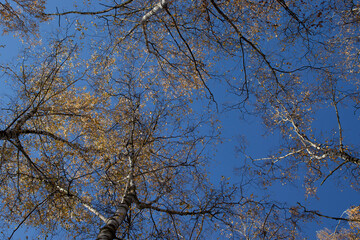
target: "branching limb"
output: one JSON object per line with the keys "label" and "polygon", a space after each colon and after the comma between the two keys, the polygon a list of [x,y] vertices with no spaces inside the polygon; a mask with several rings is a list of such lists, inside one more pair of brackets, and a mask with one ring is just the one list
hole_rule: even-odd
{"label": "branching limb", "polygon": [[136,24],[122,37],[116,42],[115,46],[117,46],[119,44],[134,32],[136,28],[138,28],[141,24],[143,27],[144,30],[145,28],[145,26],[150,17],[151,17],[156,14],[163,9],[167,7],[167,5],[171,2],[168,0],[160,0],[151,10],[144,15],[140,21]]}
{"label": "branching limb", "polygon": [[196,71],[203,85],[206,89],[208,92],[210,96],[210,98],[216,105],[217,107],[217,102],[216,102],[213,94],[207,85],[201,73],[199,68],[198,63],[191,48],[181,33],[180,29],[179,28],[175,19],[170,12],[169,12],[167,8],[166,11],[171,18],[174,24],[176,30],[179,36],[185,45],[189,52],[191,56],[191,60],[193,63]]}
{"label": "branching limb", "polygon": [[165,209],[154,206],[151,204],[143,203],[139,201],[136,204],[138,205],[139,209],[149,209],[154,210],[160,212],[166,213],[171,215],[190,216],[194,216],[208,214],[213,214],[211,210],[207,210],[189,211],[181,211],[169,209]]}
{"label": "branching limb", "polygon": [[335,90],[335,86],[332,86],[332,101],[335,111],[338,125],[339,133],[339,141],[340,151],[344,150],[343,149],[343,130],[341,125],[339,113],[338,108],[338,102],[336,100]]}
{"label": "branching limb", "polygon": [[107,218],[102,215],[101,213],[84,201],[79,197],[71,193],[67,190],[57,185],[55,185],[55,188],[60,192],[70,197],[74,198],[79,202],[87,209],[98,217],[105,223],[107,222]]}
{"label": "branching limb", "polygon": [[306,149],[298,149],[300,150],[293,151],[286,154],[285,155],[276,157],[277,156],[262,158],[253,159],[249,156],[246,157],[249,157],[251,160],[256,161],[261,161],[274,160],[271,162],[275,163],[283,159],[285,159],[293,155],[299,154],[300,153],[304,151]]}
{"label": "branching limb", "polygon": [[73,11],[69,11],[61,13],[46,13],[43,15],[50,16],[60,16],[72,14],[87,15],[98,15],[110,12],[111,11],[124,7],[132,2],[133,2],[133,0],[129,0],[121,4],[118,4],[112,7],[110,7],[104,10],[100,11],[91,12]]}
{"label": "branching limb", "polygon": [[50,197],[54,194],[54,193],[55,192],[51,193],[41,202],[34,206],[34,207],[24,218],[13,231],[9,238],[7,239],[10,240],[11,240],[11,239],[15,233],[21,226],[30,216],[35,210],[47,201],[48,201]]}
{"label": "branching limb", "polygon": [[321,183],[320,185],[323,185],[324,182],[336,171],[344,165],[350,161],[344,161],[344,162],[340,164],[333,170],[327,175]]}
{"label": "branching limb", "polygon": [[272,66],[265,54],[251,41],[242,34],[239,29],[227,15],[220,9],[218,5],[214,0],[210,0],[212,4],[216,10],[232,27],[235,31],[239,37],[239,39],[241,39],[251,47],[256,52],[259,54],[269,68],[273,75],[277,84],[283,92],[286,92],[285,88],[279,81],[276,73],[276,69]]}
{"label": "branching limb", "polygon": [[329,219],[342,221],[353,222],[360,222],[360,220],[358,219],[352,219],[339,217],[335,217],[329,216],[322,214],[317,211],[312,210],[308,210],[302,205],[298,202],[297,203],[298,205],[303,208],[304,212],[306,213],[310,213],[316,215],[320,217],[328,218]]}
{"label": "branching limb", "polygon": [[21,144],[20,140],[17,139],[16,143],[10,141],[13,145],[17,147],[27,160],[31,169],[35,170],[35,171],[39,178],[43,181],[48,185],[62,193],[74,198],[78,201],[86,208],[97,216],[103,221],[106,222],[106,218],[100,214],[97,210],[93,208],[79,197],[70,193],[65,189],[56,184],[50,180],[49,181],[50,178],[32,161],[30,157],[23,148]]}
{"label": "branching limb", "polygon": [[304,22],[300,20],[296,14],[290,9],[284,0],[276,0],[289,14],[292,18],[296,20],[300,25],[302,25],[307,32],[311,32],[309,30],[304,23]]}

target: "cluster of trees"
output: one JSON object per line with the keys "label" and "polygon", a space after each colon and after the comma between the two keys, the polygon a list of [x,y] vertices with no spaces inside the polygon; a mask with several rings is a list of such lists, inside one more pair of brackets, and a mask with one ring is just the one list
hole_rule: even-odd
{"label": "cluster of trees", "polygon": [[[301,222],[323,217],[348,222],[350,227],[318,231],[318,239],[359,239],[359,205],[348,209],[345,217],[331,217],[301,206],[289,206],[252,194],[251,184],[232,185],[225,179],[216,185],[211,181],[207,169],[214,147],[221,146],[221,123],[219,119],[223,111],[236,111],[260,118],[270,133],[281,134],[283,140],[271,155],[256,159],[244,151],[242,156],[251,159],[244,164],[242,174],[255,183],[265,187],[275,182],[291,183],[304,173],[304,194],[316,195],[316,189],[329,179],[338,179],[340,183],[359,191],[360,158],[357,143],[347,136],[356,130],[343,126],[344,106],[352,110],[356,119],[359,102],[360,43],[358,33],[360,25],[360,5],[350,0],[270,0],[266,1],[250,0],[219,1],[215,0],[84,1],[69,5],[67,10],[58,10],[54,1],[24,0],[5,0],[0,6],[0,22],[3,33],[13,34],[23,40],[23,49],[15,63],[7,62],[1,64],[3,82],[7,81],[14,91],[2,105],[0,119],[0,217],[9,230],[3,231],[3,238],[11,238],[18,229],[26,225],[41,232],[40,238],[55,236],[78,239],[202,239],[210,235],[238,239],[297,239],[302,237],[299,227]],[[335,127],[330,124],[314,124],[322,110],[333,112]],[[215,88],[226,88],[229,94],[226,102],[222,102]]]}

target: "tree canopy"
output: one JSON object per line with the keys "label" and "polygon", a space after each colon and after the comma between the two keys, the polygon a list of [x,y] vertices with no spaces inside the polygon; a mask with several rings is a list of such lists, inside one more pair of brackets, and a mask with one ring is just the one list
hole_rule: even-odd
{"label": "tree canopy", "polygon": [[[232,239],[301,239],[307,234],[301,231],[304,222],[328,218],[340,223],[334,230],[318,229],[318,239],[356,239],[359,235],[359,205],[355,200],[344,216],[330,216],[300,202],[296,206],[276,200],[266,192],[274,184],[295,184],[309,197],[317,197],[317,190],[330,181],[339,183],[333,187],[351,187],[355,193],[359,188],[359,157],[358,128],[351,123],[358,121],[359,95],[359,48],[360,4],[350,0],[267,0],[247,0],[219,1],[213,0],[85,1],[71,2],[61,8],[53,1],[23,0],[5,0],[0,6],[0,24],[3,34],[13,34],[22,47],[15,62],[1,56],[2,84],[12,94],[1,104],[0,127],[0,217],[6,228],[2,233],[5,239],[11,239],[18,230],[27,227],[39,233],[38,238],[99,239],[209,239],[209,236]],[[226,138],[222,133],[222,117],[229,113],[240,114],[243,119],[259,119],[268,136],[280,136],[280,142],[273,141],[274,149],[265,156],[249,151],[243,138],[238,145],[238,181],[229,180],[226,175],[218,182],[212,178],[209,167],[214,160],[228,164],[215,149],[221,149]],[[238,126],[232,126],[234,133],[243,134]],[[260,153],[267,147],[256,145]]]}

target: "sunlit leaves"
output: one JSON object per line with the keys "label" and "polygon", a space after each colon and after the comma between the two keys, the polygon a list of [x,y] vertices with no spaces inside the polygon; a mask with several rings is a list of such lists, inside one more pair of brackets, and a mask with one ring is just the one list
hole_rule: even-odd
{"label": "sunlit leaves", "polygon": [[360,235],[359,222],[360,221],[359,214],[359,206],[354,206],[343,212],[347,215],[350,220],[347,225],[349,226],[342,226],[346,224],[342,224],[339,227],[340,223],[337,225],[334,231],[332,231],[328,229],[324,229],[317,232],[317,237],[319,240],[332,239],[330,240],[343,239],[358,239]]}
{"label": "sunlit leaves", "polygon": [[30,34],[38,33],[39,23],[48,20],[49,18],[43,14],[45,7],[45,0],[10,0],[0,3],[0,23],[2,26],[2,33],[14,32],[21,35]]}

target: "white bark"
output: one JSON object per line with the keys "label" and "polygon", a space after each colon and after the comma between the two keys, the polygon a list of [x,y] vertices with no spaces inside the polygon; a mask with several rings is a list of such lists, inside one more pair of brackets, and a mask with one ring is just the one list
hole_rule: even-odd
{"label": "white bark", "polygon": [[149,18],[157,13],[161,10],[166,7],[169,2],[169,0],[160,0],[151,10],[142,17],[141,23],[145,23]]}
{"label": "white bark", "polygon": [[[105,223],[106,223],[108,219],[105,217],[98,211],[92,207],[80,198],[81,197],[70,195],[74,197],[75,197],[77,201],[78,201],[87,209],[98,217]],[[68,195],[70,193],[67,190],[57,185],[56,188],[61,192]]]}
{"label": "white bark", "polygon": [[116,236],[116,232],[122,222],[124,221],[131,204],[136,202],[136,198],[135,187],[134,185],[130,187],[128,193],[125,195],[122,202],[113,216],[109,218],[106,222],[106,225],[102,228],[101,228],[100,232],[97,237],[96,240],[113,240]]}
{"label": "white bark", "polygon": [[106,225],[102,228],[101,228],[96,240],[113,240],[116,236],[116,232],[120,225],[125,219],[126,216],[129,209],[133,203],[137,203],[136,189],[133,177],[134,169],[134,163],[133,159],[129,156],[128,158],[130,170],[128,177],[128,181],[125,190],[125,192],[120,205],[113,216],[106,220]]}

